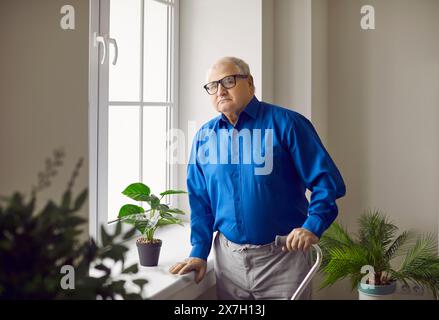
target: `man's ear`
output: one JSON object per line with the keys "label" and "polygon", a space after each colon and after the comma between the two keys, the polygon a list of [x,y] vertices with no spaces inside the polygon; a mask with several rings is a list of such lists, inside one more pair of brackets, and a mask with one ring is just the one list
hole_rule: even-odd
{"label": "man's ear", "polygon": [[254,80],[252,76],[250,75],[248,79],[250,88],[251,88],[254,94],[255,91]]}
{"label": "man's ear", "polygon": [[250,88],[251,86],[254,90],[254,81],[252,76],[250,74],[249,79],[248,77]]}

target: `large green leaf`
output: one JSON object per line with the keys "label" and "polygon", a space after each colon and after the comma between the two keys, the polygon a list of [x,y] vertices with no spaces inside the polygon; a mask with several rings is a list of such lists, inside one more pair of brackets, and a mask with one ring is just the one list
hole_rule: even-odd
{"label": "large green leaf", "polygon": [[102,271],[104,271],[107,275],[111,273],[111,269],[103,264],[102,263],[97,265],[96,264],[95,269]]}
{"label": "large green leaf", "polygon": [[157,225],[160,226],[175,224],[181,224],[181,220],[177,218],[162,218],[158,220]]}
{"label": "large green leaf", "polygon": [[169,206],[165,204],[160,204],[157,206],[157,210],[162,211],[167,211],[169,208]]}
{"label": "large green leaf", "polygon": [[101,226],[101,236],[102,244],[104,247],[110,245],[113,239],[112,238],[106,231],[105,227],[102,224]]}
{"label": "large green leaf", "polygon": [[129,250],[128,248],[123,245],[119,244],[116,244],[112,243],[110,247],[109,246],[110,250],[106,250],[103,254],[104,257],[106,258],[110,258],[116,261],[120,261],[124,262],[125,256],[125,255]]}
{"label": "large green leaf", "polygon": [[160,216],[164,218],[173,218],[173,215],[169,213],[165,212],[160,212]]}
{"label": "large green leaf", "polygon": [[133,225],[140,233],[144,234],[145,231],[155,226],[154,225],[151,220],[147,218],[144,214],[132,214],[134,215],[130,215],[123,218],[122,219],[123,222],[126,223]]}
{"label": "large green leaf", "polygon": [[116,225],[115,236],[119,236],[121,234],[122,230],[122,224],[119,220]]}
{"label": "large green leaf", "polygon": [[165,211],[165,212],[170,213],[179,214],[184,215],[185,213],[185,212],[179,209],[175,208],[170,208],[166,210]]}
{"label": "large green leaf", "polygon": [[142,234],[145,234],[146,230],[149,230],[151,227],[151,225],[149,221],[139,221],[139,220],[134,222],[134,225],[138,231]]}
{"label": "large green leaf", "polygon": [[87,188],[86,190],[85,188],[79,195],[76,199],[75,201],[73,210],[76,211],[78,211],[82,206],[85,202],[87,198],[88,192]]}
{"label": "large green leaf", "polygon": [[139,201],[148,201],[148,200],[150,193],[150,188],[144,184],[142,183],[132,183],[121,193],[129,197],[134,200]]}
{"label": "large green leaf", "polygon": [[153,194],[151,194],[146,201],[148,202],[151,207],[151,209],[157,209],[160,204],[160,199]]}
{"label": "large green leaf", "polygon": [[137,263],[135,263],[128,267],[123,270],[122,273],[126,274],[133,273],[137,273],[138,271],[138,267]]}
{"label": "large green leaf", "polygon": [[135,284],[142,287],[143,286],[148,283],[148,280],[144,279],[134,279],[136,280],[131,281]]}
{"label": "large green leaf", "polygon": [[121,218],[135,214],[143,213],[145,212],[143,208],[139,206],[131,204],[127,204],[123,206],[120,209],[118,216],[118,218]]}
{"label": "large green leaf", "polygon": [[186,191],[182,190],[169,190],[165,191],[159,194],[162,196],[174,194],[183,194],[187,193]]}
{"label": "large green leaf", "polygon": [[136,229],[135,227],[126,232],[124,236],[123,235],[123,240],[126,240],[131,238],[135,235]]}
{"label": "large green leaf", "polygon": [[69,228],[80,225],[87,221],[87,220],[81,217],[75,216],[70,216],[67,218],[65,218],[64,222],[65,227],[71,227]]}
{"label": "large green leaf", "polygon": [[61,206],[64,208],[68,209],[70,207],[71,203],[71,192],[70,190],[66,190],[63,195],[62,200]]}
{"label": "large green leaf", "polygon": [[[126,300],[142,300],[142,296],[140,294],[136,293],[124,293],[127,291],[125,291],[121,293],[122,298]],[[140,291],[142,291],[141,288]]]}

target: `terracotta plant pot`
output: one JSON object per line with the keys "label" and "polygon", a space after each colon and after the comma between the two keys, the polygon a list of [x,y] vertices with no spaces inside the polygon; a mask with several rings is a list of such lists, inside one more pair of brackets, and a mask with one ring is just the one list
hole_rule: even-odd
{"label": "terracotta plant pot", "polygon": [[158,264],[161,246],[163,241],[159,240],[155,241],[157,242],[147,243],[138,240],[136,243],[138,249],[140,265],[145,266],[157,266]]}

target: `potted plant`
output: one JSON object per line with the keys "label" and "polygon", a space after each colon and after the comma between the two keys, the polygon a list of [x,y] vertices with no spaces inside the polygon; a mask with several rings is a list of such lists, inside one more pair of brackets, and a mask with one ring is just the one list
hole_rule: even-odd
{"label": "potted plant", "polygon": [[150,205],[150,210],[146,211],[143,207],[132,204],[126,204],[121,207],[118,216],[121,221],[134,225],[136,229],[143,235],[137,239],[136,244],[138,249],[140,264],[143,266],[157,266],[159,258],[162,240],[154,238],[154,233],[158,228],[166,225],[177,224],[182,225],[182,220],[177,216],[185,214],[183,211],[177,208],[170,208],[167,204],[161,203],[162,199],[167,195],[180,194],[186,193],[186,191],[178,190],[167,190],[161,193],[159,198],[150,192],[150,188],[146,185],[142,183],[132,183],[122,193],[133,200],[142,202],[146,202]]}
{"label": "potted plant", "polygon": [[[101,241],[98,245],[92,237],[88,242],[82,236],[86,222],[80,213],[87,198],[88,190],[84,189],[75,197],[74,185],[83,163],[82,158],[77,162],[66,188],[59,200],[50,198],[39,197],[39,194],[50,187],[54,178],[63,166],[65,154],[62,148],[54,151],[53,156],[46,159],[45,169],[38,174],[38,181],[29,195],[16,190],[9,195],[0,195],[0,300],[104,299],[142,299],[142,292],[147,280],[134,276],[129,279],[122,277],[127,274],[138,274],[138,264],[126,266],[124,260],[129,248],[119,243],[119,238],[132,236],[133,230],[123,234],[120,223],[116,228],[114,234],[107,234],[102,226]],[[112,273],[111,265],[122,265],[121,275]],[[129,281],[138,291],[134,292],[125,285]],[[65,267],[72,268],[67,273],[63,271]]]}
{"label": "potted plant", "polygon": [[[353,237],[339,224],[334,222],[322,236],[319,244],[323,252],[323,261],[320,269],[324,275],[324,279],[321,288],[334,284],[338,280],[349,277],[352,285],[352,290],[358,289],[360,299],[391,299],[396,289],[396,282],[400,281],[407,286],[409,281],[430,289],[437,299],[439,291],[439,258],[437,254],[437,239],[432,235],[423,235],[416,237],[412,231],[405,231],[397,235],[398,227],[388,221],[387,217],[379,211],[364,213],[359,219],[359,232],[357,237]],[[403,256],[402,262],[398,268],[394,267],[394,257]]]}

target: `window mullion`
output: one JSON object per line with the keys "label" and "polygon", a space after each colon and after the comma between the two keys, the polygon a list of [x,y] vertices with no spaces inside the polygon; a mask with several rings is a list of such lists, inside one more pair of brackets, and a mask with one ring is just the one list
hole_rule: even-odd
{"label": "window mullion", "polygon": [[145,181],[144,180],[143,173],[143,157],[144,159],[143,150],[143,105],[142,105],[144,98],[144,22],[145,18],[144,13],[144,7],[145,9],[144,2],[146,0],[141,0],[140,27],[140,80],[140,84],[139,88],[140,88],[139,96],[141,104],[139,105],[140,110],[139,115],[140,113],[139,120],[140,135],[139,139],[140,143],[139,149],[140,147],[139,158],[140,156],[139,163],[139,177],[141,182]]}

